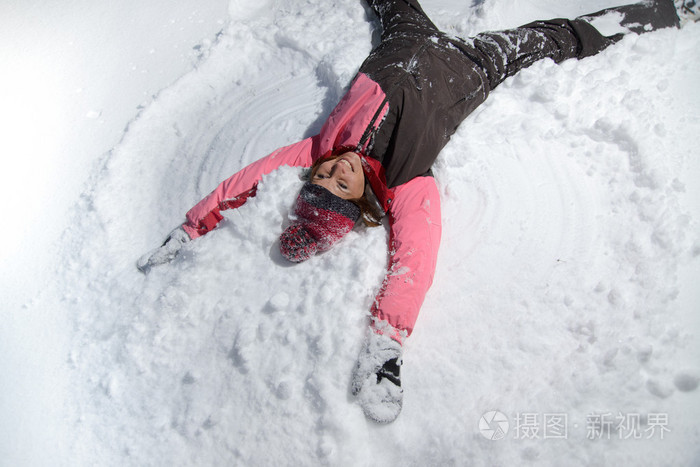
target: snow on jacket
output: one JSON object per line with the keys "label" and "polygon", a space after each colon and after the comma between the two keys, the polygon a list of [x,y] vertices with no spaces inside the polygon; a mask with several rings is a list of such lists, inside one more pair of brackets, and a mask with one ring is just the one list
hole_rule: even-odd
{"label": "snow on jacket", "polygon": [[194,206],[186,215],[185,231],[194,239],[213,229],[223,217],[219,211],[239,207],[251,196],[255,195],[256,186],[263,176],[283,166],[309,167],[319,158],[329,155],[332,149],[342,146],[357,147],[362,160],[364,174],[388,217],[390,226],[389,265],[388,272],[372,307],[372,314],[380,320],[387,321],[396,331],[393,337],[399,340],[411,333],[426,293],[432,283],[441,233],[439,193],[433,177],[416,177],[403,184],[390,188],[386,182],[384,166],[376,159],[363,154],[368,149],[359,142],[380,125],[388,109],[386,95],[380,85],[363,73],[358,73],[348,91],[328,117],[319,134],[275,151],[241,170],[224,181],[211,193]]}

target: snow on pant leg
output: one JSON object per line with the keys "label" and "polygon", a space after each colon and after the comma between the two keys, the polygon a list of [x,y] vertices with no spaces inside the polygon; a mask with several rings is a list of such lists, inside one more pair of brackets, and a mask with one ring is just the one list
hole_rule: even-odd
{"label": "snow on pant leg", "polygon": [[437,28],[423,12],[418,2],[411,0],[376,0],[368,2],[380,19],[382,26],[381,41],[372,51],[360,67],[359,71],[366,74],[382,85],[384,91],[390,93],[397,80],[401,80],[407,68],[421,48],[423,43],[432,37],[441,34]]}
{"label": "snow on pant leg", "polygon": [[672,0],[649,0],[645,2],[607,9],[571,20],[565,19],[555,19],[544,21],[537,21],[509,30],[482,33],[472,38],[462,41],[458,40],[453,44],[471,59],[480,64],[487,75],[491,90],[508,77],[544,58],[549,58],[558,63],[570,58],[583,58],[594,55],[621,39],[622,33],[607,37],[600,33],[590,22],[603,16],[610,15],[626,30],[639,33],[661,28],[678,26],[678,18]]}
{"label": "snow on pant leg", "polygon": [[368,3],[375,13],[379,18],[382,25],[382,41],[392,35],[411,32],[430,33],[437,31],[437,27],[432,22],[425,13],[417,0],[368,0]]}
{"label": "snow on pant leg", "polygon": [[393,328],[391,337],[400,342],[402,338],[411,334],[426,294],[433,280],[441,234],[440,198],[436,183],[432,176],[416,177],[417,178],[395,188],[395,196],[390,209],[391,235],[389,247],[390,260],[387,274],[372,307],[372,315],[381,323],[375,323],[375,327],[387,322]]}
{"label": "snow on pant leg", "polygon": [[486,74],[490,89],[494,88],[508,77],[544,58],[549,58],[558,63],[570,58],[581,58],[597,53],[616,41],[599,33],[595,28],[583,20],[554,19],[546,21],[536,21],[514,29],[482,33],[461,43],[455,41],[455,46],[480,65]]}

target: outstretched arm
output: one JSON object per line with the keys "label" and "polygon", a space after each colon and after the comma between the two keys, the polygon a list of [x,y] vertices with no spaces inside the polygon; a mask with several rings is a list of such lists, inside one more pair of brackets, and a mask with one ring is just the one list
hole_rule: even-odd
{"label": "outstretched arm", "polygon": [[299,167],[307,167],[313,164],[313,156],[317,151],[317,137],[313,137],[279,149],[246,167],[224,181],[211,193],[194,206],[186,215],[186,222],[172,232],[161,246],[143,255],[137,262],[138,269],[145,273],[149,272],[152,267],[172,261],[185,243],[192,239],[198,238],[214,228],[223,218],[219,211],[238,208],[250,197],[255,195],[257,184],[263,176],[284,165]]}
{"label": "outstretched arm", "polygon": [[421,306],[433,279],[441,233],[440,202],[438,190],[433,176],[415,178],[393,189],[395,196],[390,209],[391,235],[389,249],[390,261],[386,277],[372,307],[373,320],[363,349],[359,356],[352,380],[352,392],[357,396],[365,414],[371,419],[381,423],[389,423],[397,417],[401,410],[403,393],[400,380],[400,368],[402,364],[402,342],[412,331]]}
{"label": "outstretched arm", "polygon": [[400,342],[411,333],[426,294],[433,281],[441,235],[441,216],[439,192],[435,180],[432,176],[417,177],[406,183],[393,189],[395,196],[389,211],[391,227],[389,250],[390,257],[387,274],[372,307],[372,314],[378,321],[386,321],[395,331],[391,337]]}
{"label": "outstretched arm", "polygon": [[188,234],[193,239],[205,234],[214,228],[223,217],[219,211],[238,208],[250,197],[255,195],[257,184],[263,176],[285,165],[296,167],[309,167],[313,162],[313,148],[317,143],[315,137],[306,139],[294,144],[281,148],[249,165],[222,182],[219,186],[187,212],[183,228]]}

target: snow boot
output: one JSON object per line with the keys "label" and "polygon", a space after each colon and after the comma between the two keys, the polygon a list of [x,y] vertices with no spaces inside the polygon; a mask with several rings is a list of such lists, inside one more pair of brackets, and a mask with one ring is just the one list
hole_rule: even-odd
{"label": "snow boot", "polygon": [[700,0],[675,0],[675,4],[681,27],[689,22],[696,22],[700,20]]}
{"label": "snow boot", "polygon": [[391,338],[375,332],[371,331],[360,354],[353,374],[352,385],[352,394],[355,395],[366,416],[377,423],[389,423],[394,421],[401,412],[403,399],[403,392],[400,379],[400,367],[402,363],[402,349],[400,344]]}
{"label": "snow boot", "polygon": [[189,236],[181,226],[172,231],[160,247],[153,250],[140,257],[137,263],[137,268],[146,275],[152,267],[172,261],[179,252],[184,244],[190,241]]}

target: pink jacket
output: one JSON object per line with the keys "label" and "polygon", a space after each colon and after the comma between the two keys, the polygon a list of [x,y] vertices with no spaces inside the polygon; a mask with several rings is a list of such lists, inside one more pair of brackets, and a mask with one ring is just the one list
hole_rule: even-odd
{"label": "pink jacket", "polygon": [[[411,333],[425,296],[433,280],[441,232],[440,201],[434,177],[417,177],[404,184],[391,188],[387,187],[383,168],[379,162],[371,157],[361,156],[365,175],[388,216],[391,231],[389,250],[390,260],[387,274],[372,307],[372,314],[380,321],[386,321],[394,328],[393,337],[400,341]],[[220,211],[239,207],[251,196],[255,195],[256,186],[263,176],[282,166],[310,167],[314,161],[329,154],[332,149],[342,146],[357,147],[372,121],[379,122],[388,109],[383,91],[378,84],[360,72],[348,91],[329,116],[318,135],[279,149],[246,167],[224,181],[211,193],[194,206],[186,215],[185,230],[193,240],[214,228],[222,218]],[[380,118],[372,118],[379,112]]]}

